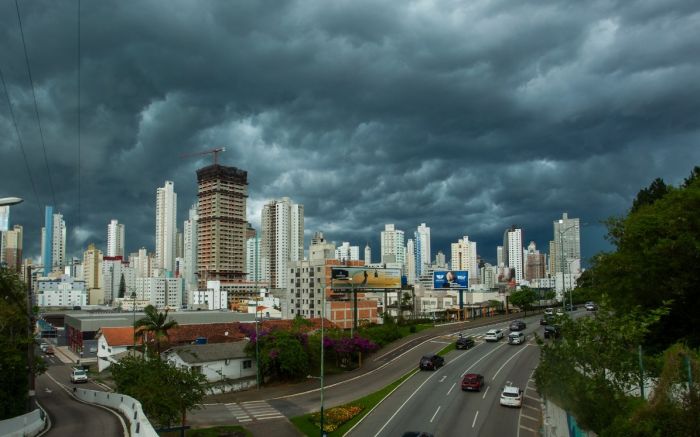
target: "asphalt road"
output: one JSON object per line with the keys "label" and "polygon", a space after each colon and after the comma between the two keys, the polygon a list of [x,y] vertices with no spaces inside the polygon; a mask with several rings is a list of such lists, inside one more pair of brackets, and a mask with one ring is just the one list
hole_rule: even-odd
{"label": "asphalt road", "polygon": [[[408,431],[429,432],[437,436],[463,436],[467,435],[500,436],[532,435],[528,429],[538,429],[539,407],[533,387],[528,392],[528,405],[533,411],[525,415],[536,420],[524,422],[524,428],[520,430],[521,410],[502,407],[499,403],[500,393],[507,380],[524,389],[535,386],[529,380],[539,358],[539,347],[529,341],[522,345],[510,345],[503,339],[498,342],[488,343],[478,340],[476,346],[468,350],[457,350],[449,353],[446,358],[446,365],[436,371],[420,371],[403,384],[362,421],[349,435],[356,436],[399,436]],[[485,388],[480,392],[463,392],[460,385],[462,376],[467,373],[479,373],[485,376]],[[541,333],[538,317],[528,318],[526,333],[530,341],[534,331]],[[485,333],[486,328],[466,331],[467,335],[479,335]],[[496,325],[507,335],[507,324]]]}
{"label": "asphalt road", "polygon": [[[52,437],[93,436],[108,437],[125,437],[124,427],[117,414],[102,408],[77,401],[69,393],[72,388],[70,377],[71,366],[62,363],[57,359],[50,357],[47,360],[48,368],[47,372],[37,377],[36,382],[37,400],[46,411],[51,421],[51,428],[44,436]],[[99,385],[89,382],[80,385],[81,387],[94,390],[103,390]]]}

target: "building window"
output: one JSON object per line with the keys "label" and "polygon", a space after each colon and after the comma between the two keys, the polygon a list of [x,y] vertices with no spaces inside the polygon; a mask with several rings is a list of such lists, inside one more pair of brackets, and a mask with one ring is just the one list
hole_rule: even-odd
{"label": "building window", "polygon": [[247,360],[243,361],[243,369],[247,369],[252,368],[252,360]]}
{"label": "building window", "polygon": [[195,374],[201,374],[202,372],[202,366],[194,366],[193,365],[192,370]]}

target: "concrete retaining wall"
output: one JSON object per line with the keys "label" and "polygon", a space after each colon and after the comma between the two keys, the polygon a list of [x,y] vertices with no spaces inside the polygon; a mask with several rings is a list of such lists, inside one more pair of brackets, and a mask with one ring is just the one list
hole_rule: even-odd
{"label": "concrete retaining wall", "polygon": [[39,408],[29,413],[6,420],[0,421],[0,436],[6,437],[32,437],[38,435],[44,428],[45,424],[44,414]]}
{"label": "concrete retaining wall", "polygon": [[75,388],[74,393],[78,399],[88,403],[96,404],[111,408],[122,412],[129,422],[130,434],[133,437],[158,437],[157,433],[143,412],[140,402],[133,398],[122,394]]}

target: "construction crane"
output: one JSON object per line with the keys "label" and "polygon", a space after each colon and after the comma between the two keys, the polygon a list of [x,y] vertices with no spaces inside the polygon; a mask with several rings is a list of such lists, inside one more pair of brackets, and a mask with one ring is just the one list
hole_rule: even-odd
{"label": "construction crane", "polygon": [[180,158],[185,158],[210,154],[213,154],[213,161],[214,165],[218,165],[218,155],[220,152],[224,152],[226,150],[223,146],[222,148],[217,148],[205,151],[195,153],[187,154],[180,155]]}

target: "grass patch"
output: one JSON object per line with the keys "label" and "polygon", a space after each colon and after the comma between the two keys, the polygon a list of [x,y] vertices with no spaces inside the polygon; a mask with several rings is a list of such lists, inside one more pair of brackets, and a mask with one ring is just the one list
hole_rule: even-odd
{"label": "grass patch", "polygon": [[[252,437],[252,434],[244,428],[236,425],[237,426],[219,426],[207,428],[188,429],[186,432],[186,437]],[[158,433],[162,437],[180,437],[180,431],[170,431],[172,432]]]}
{"label": "grass patch", "polygon": [[[333,431],[326,434],[330,437],[341,436],[344,434],[360,420],[376,405],[387,395],[399,385],[418,371],[417,369],[409,372],[397,380],[376,392],[342,406],[341,407],[347,409],[354,407],[358,407],[362,410],[356,415]],[[314,424],[314,415],[318,421],[319,413],[317,412],[295,417],[290,419],[300,432],[308,436],[314,437],[320,435],[320,427]]]}
{"label": "grass patch", "polygon": [[456,342],[453,342],[446,346],[437,353],[437,355],[444,356],[450,352],[456,349]]}

